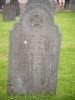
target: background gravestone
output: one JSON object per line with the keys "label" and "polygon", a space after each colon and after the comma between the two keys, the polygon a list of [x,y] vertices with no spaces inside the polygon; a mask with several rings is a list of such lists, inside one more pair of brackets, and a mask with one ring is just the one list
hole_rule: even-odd
{"label": "background gravestone", "polygon": [[10,39],[9,58],[9,67],[8,86],[8,94],[46,94],[55,93],[56,91],[57,76],[58,72],[59,54],[61,40],[61,36],[59,32],[58,27],[54,24],[54,20],[52,14],[52,8],[50,0],[29,0],[27,4],[24,12],[20,19],[19,23],[16,24],[10,34]]}
{"label": "background gravestone", "polygon": [[0,0],[0,10],[1,10],[3,5],[5,4],[5,0]]}
{"label": "background gravestone", "polygon": [[65,4],[64,7],[65,9],[69,9],[70,0],[65,0]]}
{"label": "background gravestone", "polygon": [[3,18],[5,21],[14,20],[15,20],[16,14],[14,5],[7,4],[3,6]]}
{"label": "background gravestone", "polygon": [[71,10],[75,10],[75,0],[70,0],[69,9]]}
{"label": "background gravestone", "polygon": [[20,8],[18,0],[11,0],[10,3],[10,4],[15,6],[16,16],[20,15]]}

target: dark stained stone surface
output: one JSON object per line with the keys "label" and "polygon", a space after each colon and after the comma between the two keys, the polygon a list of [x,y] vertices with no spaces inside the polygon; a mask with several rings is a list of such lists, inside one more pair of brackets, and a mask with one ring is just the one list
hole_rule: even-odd
{"label": "dark stained stone surface", "polygon": [[50,4],[49,0],[43,0],[46,2],[44,2],[40,0],[39,1],[39,3],[37,3],[38,0],[35,0],[35,3],[31,0],[32,2],[28,3],[22,16],[21,17],[20,22],[15,25],[13,30],[11,31],[10,36],[9,56],[9,66],[8,85],[8,93],[11,94],[45,94],[56,93],[56,87],[58,71],[59,55],[61,40],[61,35],[58,28],[54,23],[54,19],[53,17],[51,8],[48,5]]}
{"label": "dark stained stone surface", "polygon": [[65,9],[69,9],[70,0],[65,0],[65,4],[64,7]]}
{"label": "dark stained stone surface", "polygon": [[12,4],[12,6],[9,4],[7,4],[3,6],[3,18],[5,21],[14,20],[15,20],[16,15],[15,8]]}
{"label": "dark stained stone surface", "polygon": [[15,6],[16,16],[19,16],[20,14],[20,10],[19,1],[17,0],[11,0],[10,3],[11,5]]}

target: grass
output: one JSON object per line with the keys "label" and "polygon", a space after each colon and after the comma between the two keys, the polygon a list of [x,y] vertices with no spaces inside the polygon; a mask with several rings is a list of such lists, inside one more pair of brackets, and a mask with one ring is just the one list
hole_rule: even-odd
{"label": "grass", "polygon": [[7,93],[7,81],[8,65],[8,54],[9,32],[12,28],[14,24],[14,22],[13,21],[9,22],[4,22],[2,19],[2,15],[0,12],[0,100],[75,100],[75,12],[67,12],[61,11],[63,12],[59,12],[55,14],[55,20],[56,24],[58,24],[60,31],[62,34],[62,41],[60,57],[59,71],[58,75],[57,90],[56,95],[54,96],[49,96],[51,95],[45,96],[8,96]]}

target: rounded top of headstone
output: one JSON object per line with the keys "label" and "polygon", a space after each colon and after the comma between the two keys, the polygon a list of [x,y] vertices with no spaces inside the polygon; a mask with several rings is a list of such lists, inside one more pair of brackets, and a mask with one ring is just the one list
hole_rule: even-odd
{"label": "rounded top of headstone", "polygon": [[53,25],[54,20],[53,19],[52,15],[49,11],[49,9],[48,11],[45,7],[38,5],[34,5],[32,6],[28,6],[27,10],[25,10],[25,11],[21,17],[20,21],[21,23],[25,28],[25,30],[33,30],[37,31],[37,30],[41,31],[45,29],[47,27],[45,26]]}
{"label": "rounded top of headstone", "polygon": [[53,12],[55,11],[55,0],[28,0],[27,5],[26,3],[26,7],[33,5],[37,5],[44,6],[49,9]]}

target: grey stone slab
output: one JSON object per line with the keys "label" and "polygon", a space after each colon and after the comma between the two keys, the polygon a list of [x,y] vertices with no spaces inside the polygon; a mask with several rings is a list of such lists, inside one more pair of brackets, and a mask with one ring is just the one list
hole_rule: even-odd
{"label": "grey stone slab", "polygon": [[17,0],[11,0],[10,3],[11,5],[15,6],[16,16],[19,16],[20,14],[20,10],[19,1]]}
{"label": "grey stone slab", "polygon": [[9,57],[9,64],[8,87],[8,93],[11,94],[48,94],[52,93],[55,94],[56,92],[56,87],[58,71],[59,58],[59,54],[61,42],[61,35],[58,28],[54,23],[54,19],[53,17],[51,8],[47,5],[50,3],[49,0],[47,0],[44,2],[40,0],[39,0],[39,3],[37,3],[38,1],[36,0],[29,0],[30,2],[30,3],[28,2],[27,4],[24,12],[20,19],[19,23],[16,24],[10,34]]}
{"label": "grey stone slab", "polygon": [[69,9],[71,10],[75,10],[75,0],[70,0]]}
{"label": "grey stone slab", "polygon": [[15,8],[13,5],[7,4],[3,6],[3,18],[5,21],[14,20],[15,20],[16,15]]}
{"label": "grey stone slab", "polygon": [[69,8],[70,0],[65,0],[65,3],[64,8],[68,10]]}

